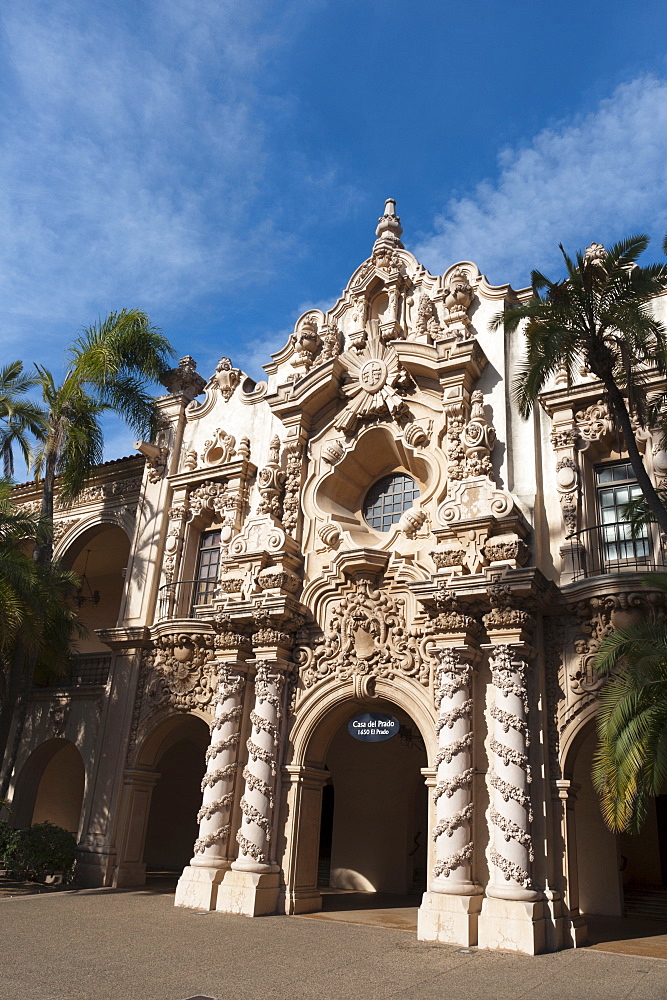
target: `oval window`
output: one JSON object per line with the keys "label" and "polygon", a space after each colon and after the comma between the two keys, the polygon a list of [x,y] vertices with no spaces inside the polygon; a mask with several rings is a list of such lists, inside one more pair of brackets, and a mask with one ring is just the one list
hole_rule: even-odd
{"label": "oval window", "polygon": [[403,512],[411,508],[419,495],[419,489],[415,481],[409,476],[402,473],[394,473],[384,477],[373,485],[369,490],[366,496],[363,507],[363,516],[367,523],[378,531],[385,532],[390,530],[391,526],[399,520]]}

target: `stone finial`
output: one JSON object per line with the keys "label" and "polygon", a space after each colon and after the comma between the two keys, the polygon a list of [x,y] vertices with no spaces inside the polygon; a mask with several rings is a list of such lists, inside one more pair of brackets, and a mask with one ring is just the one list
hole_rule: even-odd
{"label": "stone finial", "polygon": [[390,242],[394,245],[403,247],[400,238],[403,231],[400,222],[400,217],[397,216],[395,211],[396,205],[395,199],[387,199],[385,202],[385,211],[382,217],[379,218],[376,232],[376,236],[380,239]]}
{"label": "stone finial", "polygon": [[196,372],[196,363],[191,356],[186,356],[180,359],[177,367],[166,372],[160,379],[161,384],[165,386],[171,394],[182,394],[191,400],[203,391],[206,383],[202,376]]}
{"label": "stone finial", "polygon": [[585,250],[583,259],[585,264],[603,265],[607,255],[606,249],[603,245],[594,242]]}

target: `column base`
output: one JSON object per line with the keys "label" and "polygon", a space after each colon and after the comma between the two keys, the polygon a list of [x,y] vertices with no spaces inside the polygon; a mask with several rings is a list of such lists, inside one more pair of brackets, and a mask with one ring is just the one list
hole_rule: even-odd
{"label": "column base", "polygon": [[254,917],[276,913],[280,888],[280,873],[260,873],[245,871],[228,870],[225,874],[222,882],[219,886],[215,910],[221,912]]}
{"label": "column base", "polygon": [[569,934],[571,946],[577,948],[581,947],[587,944],[588,940],[588,927],[585,919],[577,910],[570,913],[570,927]]}
{"label": "column base", "polygon": [[108,886],[112,884],[113,874],[113,864],[115,860],[115,854],[109,851],[101,852],[78,848],[76,858],[76,882],[84,888],[92,888]]}
{"label": "column base", "polygon": [[279,911],[289,915],[296,915],[306,913],[319,912],[322,908],[322,896],[318,889],[296,889],[282,892],[279,899]]}
{"label": "column base", "polygon": [[539,954],[546,950],[546,931],[545,904],[544,900],[531,901],[512,899],[513,900],[487,896],[484,900],[478,923],[478,943],[481,948],[509,950],[531,955]]}
{"label": "column base", "polygon": [[142,886],[146,884],[146,865],[142,862],[127,862],[119,865],[114,873],[112,884],[114,888]]}
{"label": "column base", "polygon": [[474,895],[451,895],[439,892],[426,891],[418,911],[418,940],[466,946],[473,946],[478,944],[478,919],[484,897],[480,894]]}
{"label": "column base", "polygon": [[200,867],[191,865],[186,867],[179,879],[176,890],[174,905],[182,907],[203,910],[215,910],[219,888],[225,874],[229,867],[229,863],[220,862],[220,867]]}

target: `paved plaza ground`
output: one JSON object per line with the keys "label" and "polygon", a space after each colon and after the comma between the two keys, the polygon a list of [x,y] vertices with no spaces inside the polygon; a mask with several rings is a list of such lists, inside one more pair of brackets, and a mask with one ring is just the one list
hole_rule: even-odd
{"label": "paved plaza ground", "polygon": [[435,1000],[518,1000],[523,997],[549,1000],[667,1000],[667,961],[655,957],[613,954],[594,947],[534,957],[430,945],[418,942],[413,930],[400,929],[411,916],[387,905],[383,927],[345,909],[342,902],[324,916],[245,918],[175,909],[172,893],[158,890],[93,890],[10,896],[0,899],[0,999],[9,1000],[178,1000],[201,995],[222,1000]]}

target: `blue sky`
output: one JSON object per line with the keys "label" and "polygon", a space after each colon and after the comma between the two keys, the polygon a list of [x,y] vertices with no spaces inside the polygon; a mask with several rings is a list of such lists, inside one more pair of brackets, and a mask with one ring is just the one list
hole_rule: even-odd
{"label": "blue sky", "polygon": [[[83,327],[111,309],[142,306],[171,339],[179,356],[190,352],[206,376],[223,353],[256,376],[269,352],[283,345],[296,317],[310,305],[331,305],[355,268],[369,253],[385,197],[396,197],[406,244],[433,273],[460,259],[474,259],[493,284],[527,285],[533,266],[558,275],[558,241],[573,249],[643,230],[654,236],[656,257],[667,225],[667,7],[663,2],[492,2],[409,5],[393,0],[142,0],[58,0],[15,0],[0,12],[0,219],[0,323],[3,362],[18,357],[60,368],[65,344]],[[131,434],[109,424],[108,456],[131,452]]]}

